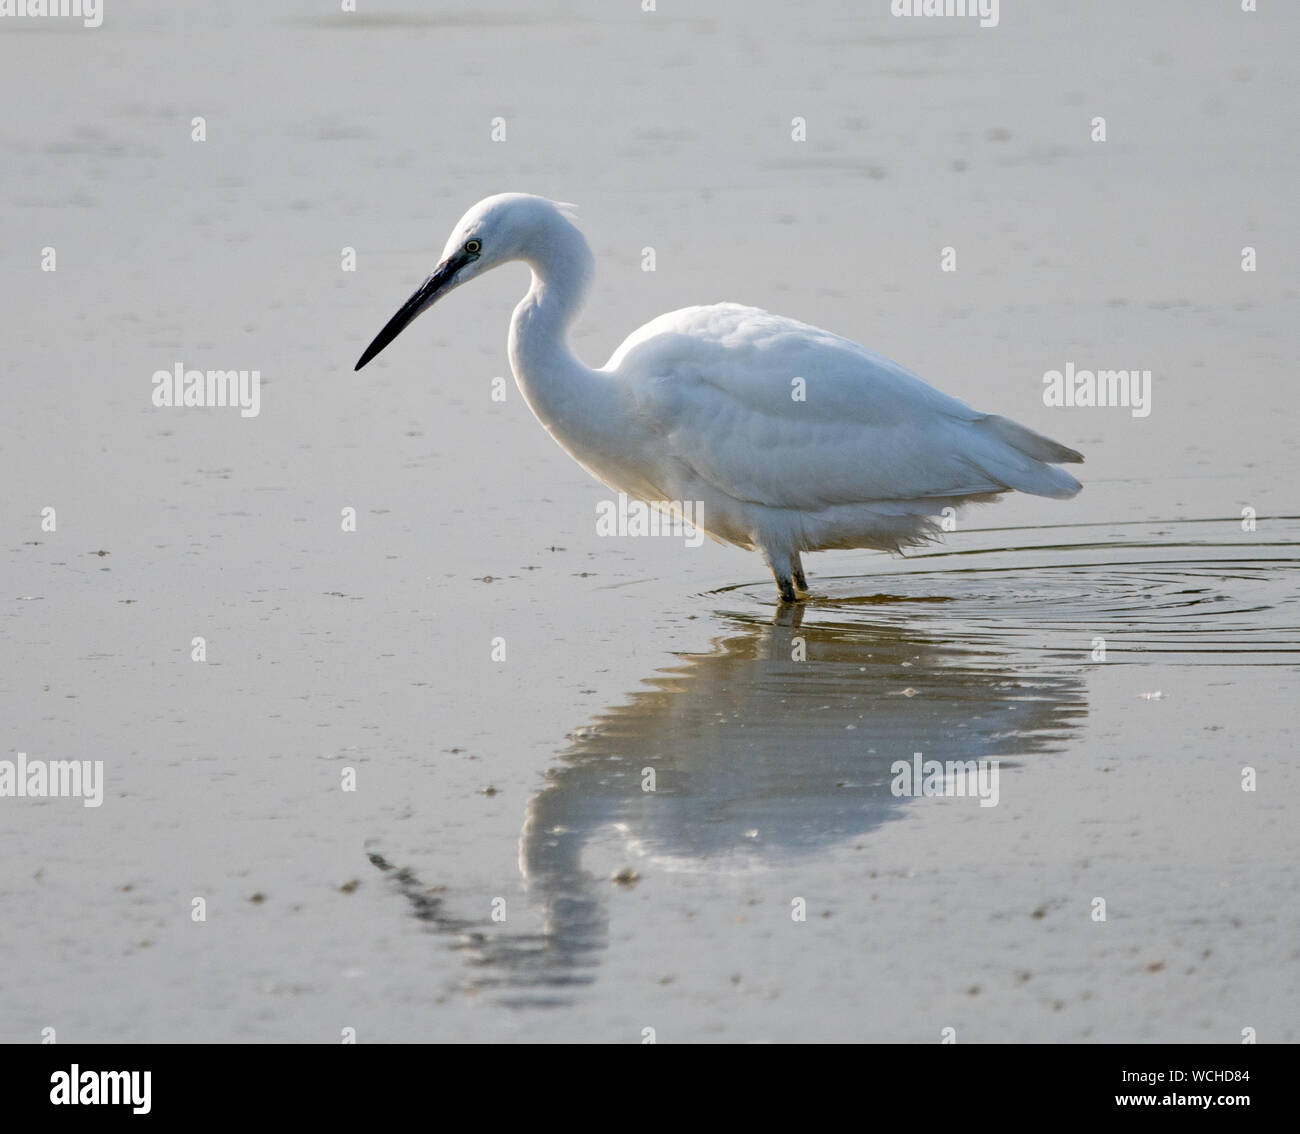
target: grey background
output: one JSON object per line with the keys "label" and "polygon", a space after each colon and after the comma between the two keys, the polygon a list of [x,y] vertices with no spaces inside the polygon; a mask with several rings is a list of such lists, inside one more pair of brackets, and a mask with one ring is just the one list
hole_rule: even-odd
{"label": "grey background", "polygon": [[[864,1040],[1055,1041],[1293,1041],[1296,1035],[1294,413],[1297,116],[1294,7],[1203,2],[1002,3],[1001,23],[891,18],[887,2],[741,3],[368,3],[352,17],[328,3],[172,5],[117,1],[95,31],[64,21],[0,21],[0,309],[3,313],[1,757],[104,760],[108,798],[96,811],[69,800],[0,800],[0,1039],[246,1041],[544,1040]],[[596,537],[595,504],[608,496],[540,430],[515,390],[494,404],[509,314],[528,278],[515,266],[448,297],[359,376],[355,357],[435,261],[449,227],[479,197],[509,189],[574,201],[597,258],[596,289],[574,344],[596,366],[638,324],[675,306],[729,299],[771,308],[860,340],[983,409],[1006,414],[1086,452],[1083,495],[1068,504],[1020,497],[972,513],[934,555],[823,554],[807,564],[823,599],[802,615],[811,662],[794,665],[760,560],[731,548]],[[999,807],[889,796],[888,763],[916,751],[1004,758]],[[1044,407],[1041,376],[1066,364],[1153,370],[1153,414]],[[150,375],[177,364],[262,371],[262,413],[152,407]],[[1259,272],[1239,270],[1242,245],[1259,248]],[[643,766],[660,771],[654,797],[638,790]],[[1240,791],[1242,766],[1258,768],[1260,791]],[[944,245],[958,249],[957,273],[937,270]],[[1093,116],[1107,117],[1108,142],[1088,140]],[[340,768],[356,768],[358,792],[339,791]],[[208,639],[208,662],[190,661],[192,636]],[[342,247],[357,248],[358,272],[339,271]]]}

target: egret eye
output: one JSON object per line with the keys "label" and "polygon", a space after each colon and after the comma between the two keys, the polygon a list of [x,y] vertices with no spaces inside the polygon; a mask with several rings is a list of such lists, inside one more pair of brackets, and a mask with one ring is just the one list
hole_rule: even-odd
{"label": "egret eye", "polygon": [[464,246],[464,251],[468,253],[475,254],[481,251],[482,246],[481,241],[474,239],[470,239]]}

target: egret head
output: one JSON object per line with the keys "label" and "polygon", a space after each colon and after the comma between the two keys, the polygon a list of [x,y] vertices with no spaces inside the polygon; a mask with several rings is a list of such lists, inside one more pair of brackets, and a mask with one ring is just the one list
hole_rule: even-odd
{"label": "egret head", "polygon": [[466,282],[501,264],[516,260],[529,260],[545,247],[559,226],[573,228],[560,210],[568,207],[530,194],[508,193],[485,198],[469,210],[456,225],[447,241],[438,265],[383,328],[363,353],[355,367],[358,371],[386,347],[412,321],[441,297]]}

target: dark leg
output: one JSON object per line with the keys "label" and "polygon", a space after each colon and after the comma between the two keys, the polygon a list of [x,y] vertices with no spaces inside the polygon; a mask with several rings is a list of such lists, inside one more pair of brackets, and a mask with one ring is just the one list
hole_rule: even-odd
{"label": "dark leg", "polygon": [[784,550],[775,550],[764,547],[761,549],[776,581],[782,603],[794,603],[799,601],[795,586],[795,578],[802,578],[802,570],[797,552],[792,555]]}
{"label": "dark leg", "polygon": [[799,592],[806,594],[808,593],[807,581],[802,567],[800,555],[796,552],[792,561],[792,575],[793,583]]}

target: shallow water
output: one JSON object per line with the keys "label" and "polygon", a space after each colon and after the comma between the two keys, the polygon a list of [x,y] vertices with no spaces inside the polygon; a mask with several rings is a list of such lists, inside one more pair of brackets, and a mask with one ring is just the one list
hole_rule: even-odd
{"label": "shallow water", "polygon": [[[105,803],[0,799],[0,1039],[224,1041],[451,1040],[843,1040],[1076,1041],[1295,1042],[1300,933],[1295,751],[1297,612],[1294,422],[1296,184],[1295,13],[1277,5],[1251,19],[1215,2],[1007,6],[997,30],[898,20],[849,0],[818,9],[727,0],[685,14],[573,4],[430,14],[397,2],[352,23],[298,7],[111,5],[102,30],[0,28],[0,73],[28,109],[0,123],[0,306],[5,312],[0,690],[6,757],[104,760]],[[425,315],[360,376],[350,369],[363,347],[429,268],[451,223],[478,197],[510,188],[576,201],[597,257],[597,288],[574,345],[593,364],[642,321],[683,304],[734,298],[810,320],[896,357],[942,388],[1084,450],[1083,493],[1070,503],[1015,497],[965,515],[941,543],[897,559],[865,552],[809,556],[813,601],[783,611],[757,557],[731,548],[597,537],[594,508],[608,495],[553,445],[516,394],[491,400],[523,271],[500,271]],[[262,369],[261,415],[153,408],[149,377],[176,364]],[[1066,364],[1153,368],[1152,413],[1044,406],[1041,375]],[[999,799],[895,796],[892,765],[918,752],[940,761],[999,760]],[[938,250],[956,245],[961,270],[939,274]],[[1096,113],[1112,125],[1105,148],[1087,139]],[[191,115],[209,117],[209,142],[189,142]],[[1260,246],[1260,272],[1239,271],[1245,243]],[[58,273],[35,270],[44,245],[58,246]],[[808,117],[808,142],[789,141],[791,116]],[[508,118],[508,144],[488,140],[493,116]],[[358,272],[338,271],[343,247],[358,249]],[[186,61],[161,87],[158,60]]]}
{"label": "shallow water", "polygon": [[[1045,654],[1063,661],[1091,659],[1094,637],[1105,637],[1105,662],[1143,662],[1154,654],[1179,664],[1294,665],[1300,627],[1296,611],[1299,526],[1295,517],[1273,517],[1268,524],[1268,536],[1243,539],[1238,518],[1156,523],[1130,521],[1117,525],[1048,525],[1032,529],[1029,542],[1013,531],[998,528],[984,537],[998,542],[987,549],[940,550],[908,555],[908,567],[871,576],[888,579],[889,593],[862,595],[863,579],[821,579],[811,610],[848,615],[865,607],[871,625],[878,619],[940,630],[955,641]],[[765,588],[741,588],[757,600],[767,597]]]}
{"label": "shallow water", "polygon": [[[611,835],[638,872],[702,874],[718,881],[797,863],[815,863],[832,848],[864,844],[883,824],[940,801],[900,799],[891,791],[891,763],[917,752],[940,762],[996,759],[1011,783],[1027,757],[1070,752],[1089,723],[1089,669],[1098,666],[1294,666],[1300,635],[1294,616],[1299,590],[1294,522],[1249,546],[1217,539],[1233,520],[1151,525],[1064,525],[1034,529],[1034,544],[1002,528],[977,533],[989,548],[921,553],[869,577],[821,578],[810,603],[780,607],[770,582],[725,587],[697,596],[714,607],[715,638],[707,652],[684,655],[576,732],[526,806],[518,855],[529,901],[543,916],[545,931],[523,935],[456,920],[439,911],[453,896],[430,898],[414,876],[396,879],[418,917],[455,939],[475,990],[493,990],[511,1007],[569,1006],[578,990],[599,983],[601,954],[609,945],[611,881],[587,869],[586,844]],[[644,775],[653,768],[655,790],[644,791]],[[1162,700],[1162,691],[1143,690],[1139,697]]]}

